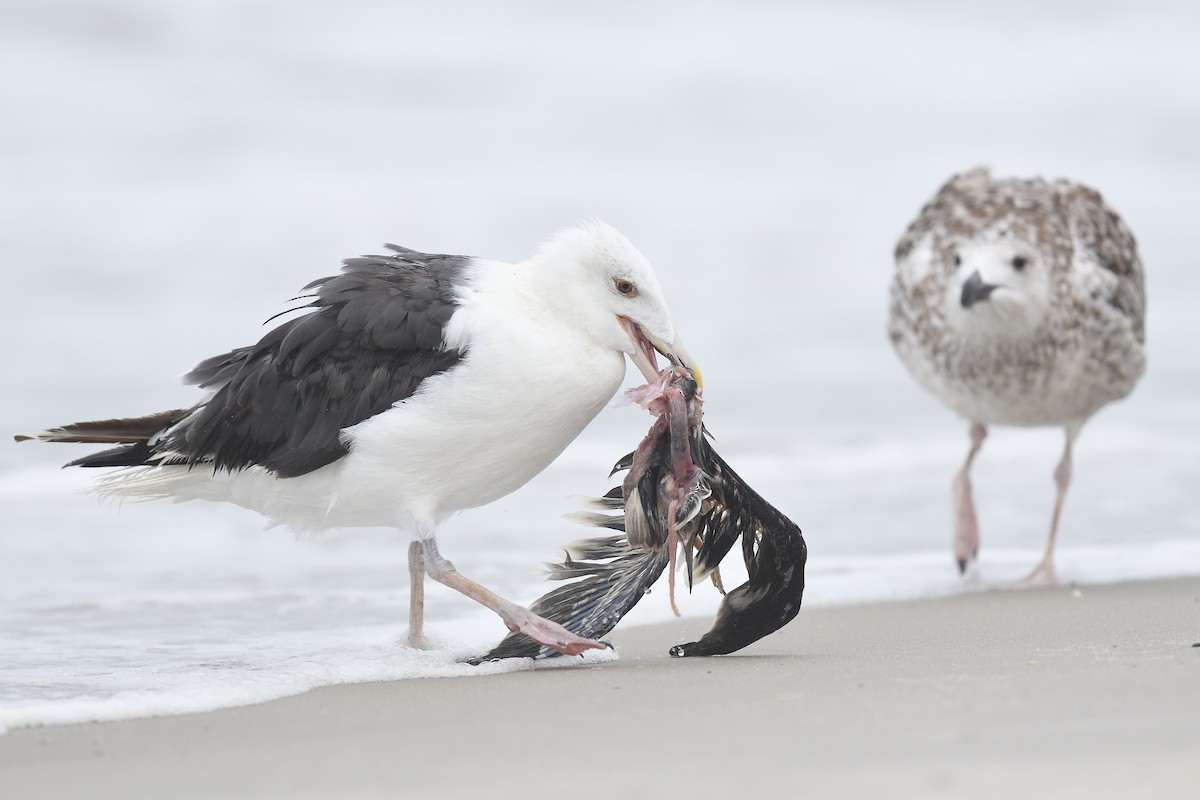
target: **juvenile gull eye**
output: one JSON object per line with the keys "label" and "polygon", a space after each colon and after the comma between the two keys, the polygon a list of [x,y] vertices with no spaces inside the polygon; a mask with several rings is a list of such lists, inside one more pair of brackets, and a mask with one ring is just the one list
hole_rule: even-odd
{"label": "juvenile gull eye", "polygon": [[628,279],[619,278],[614,280],[614,288],[621,294],[630,297],[636,296],[638,292],[636,285]]}
{"label": "juvenile gull eye", "polygon": [[1012,259],[1012,267],[1018,271],[1024,269],[1027,263],[1027,259],[1021,256],[1017,256]]}
{"label": "juvenile gull eye", "polygon": [[956,267],[961,266],[962,261],[960,254],[955,254],[953,261]]}

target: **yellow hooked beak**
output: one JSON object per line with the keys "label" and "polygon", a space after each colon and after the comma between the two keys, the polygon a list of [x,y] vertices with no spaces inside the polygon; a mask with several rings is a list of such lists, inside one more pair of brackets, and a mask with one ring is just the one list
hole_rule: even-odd
{"label": "yellow hooked beak", "polygon": [[659,379],[659,371],[655,354],[655,350],[668,359],[672,365],[684,367],[692,373],[699,389],[703,390],[703,381],[701,371],[695,361],[687,350],[681,337],[677,334],[672,343],[668,344],[648,334],[636,323],[626,317],[618,315],[618,321],[634,345],[630,358],[650,383]]}

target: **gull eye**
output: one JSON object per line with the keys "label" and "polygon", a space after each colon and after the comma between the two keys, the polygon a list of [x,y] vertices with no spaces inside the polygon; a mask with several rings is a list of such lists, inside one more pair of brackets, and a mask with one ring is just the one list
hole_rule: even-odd
{"label": "gull eye", "polygon": [[1019,271],[1024,269],[1027,263],[1027,259],[1022,256],[1017,256],[1012,259],[1011,263],[1013,268]]}
{"label": "gull eye", "polygon": [[956,267],[961,266],[962,260],[960,254],[955,254],[953,261]]}
{"label": "gull eye", "polygon": [[637,295],[638,291],[636,284],[632,281],[624,278],[614,279],[614,287],[618,293],[628,297],[633,297]]}

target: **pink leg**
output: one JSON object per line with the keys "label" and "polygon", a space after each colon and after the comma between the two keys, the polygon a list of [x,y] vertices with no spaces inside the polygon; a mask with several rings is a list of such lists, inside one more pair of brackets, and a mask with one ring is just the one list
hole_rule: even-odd
{"label": "pink leg", "polygon": [[423,540],[424,558],[424,567],[432,579],[463,594],[497,613],[511,631],[520,631],[538,643],[552,648],[566,655],[580,655],[584,650],[612,648],[608,643],[577,636],[559,624],[543,618],[522,607],[511,602],[458,573],[450,562],[439,554],[434,538]]}
{"label": "pink leg", "polygon": [[1066,442],[1063,455],[1054,473],[1056,488],[1056,500],[1052,516],[1051,527],[1045,552],[1043,558],[1030,574],[1026,577],[1024,582],[1031,584],[1058,585],[1059,581],[1055,568],[1053,559],[1058,527],[1066,493],[1072,477],[1072,452],[1073,442],[1079,430],[1079,425],[1066,428]]}
{"label": "pink leg", "polygon": [[953,501],[954,529],[953,548],[955,560],[961,574],[965,572],[969,561],[977,556],[979,547],[979,531],[969,475],[969,470],[987,435],[987,427],[980,423],[972,423],[969,430],[971,444],[966,460],[953,481]]}
{"label": "pink leg", "polygon": [[426,649],[426,643],[423,632],[424,593],[423,589],[425,572],[423,547],[420,539],[411,543],[409,549],[410,596],[409,617],[408,646],[417,649]]}
{"label": "pink leg", "polygon": [[678,534],[675,524],[675,517],[678,501],[672,499],[668,506],[668,530],[667,545],[669,553],[668,575],[669,595],[670,607],[675,617],[681,617],[681,613],[677,606],[675,598],[675,574],[677,566]]}

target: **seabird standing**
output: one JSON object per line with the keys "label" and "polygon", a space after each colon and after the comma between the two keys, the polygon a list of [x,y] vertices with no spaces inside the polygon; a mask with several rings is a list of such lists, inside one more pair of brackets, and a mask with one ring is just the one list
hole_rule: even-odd
{"label": "seabird standing", "polygon": [[1084,423],[1103,406],[1129,395],[1144,370],[1144,277],[1134,238],[1122,220],[1093,189],[1065,180],[996,179],[984,168],[953,177],[922,210],[895,247],[896,270],[891,290],[889,336],[902,360],[921,385],[970,422],[970,450],[954,481],[954,555],[961,572],[978,552],[979,534],[968,471],[987,433],[987,425],[1062,426],[1066,436],[1065,449],[1054,475],[1057,491],[1045,555],[1027,579],[1057,582],[1053,554],[1062,506],[1071,477],[1073,444]]}
{"label": "seabird standing", "polygon": [[495,610],[509,628],[568,655],[603,646],[537,616],[459,574],[440,553],[435,536],[440,523],[457,511],[487,504],[517,489],[550,464],[614,395],[624,378],[626,354],[650,381],[658,377],[655,349],[677,364],[695,367],[675,329],[657,279],[648,261],[614,228],[595,222],[560,232],[523,263],[509,264],[462,256],[426,254],[390,245],[392,253],[346,260],[341,274],[317,280],[305,287],[306,313],[276,326],[257,343],[201,362],[185,379],[210,393],[195,406],[142,417],[73,424],[15,438],[119,444],[68,465],[119,468],[101,480],[100,492],[123,497],[191,499],[232,502],[300,531],[363,526],[394,526],[412,533],[409,644],[423,647],[423,574]]}

